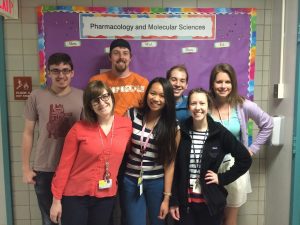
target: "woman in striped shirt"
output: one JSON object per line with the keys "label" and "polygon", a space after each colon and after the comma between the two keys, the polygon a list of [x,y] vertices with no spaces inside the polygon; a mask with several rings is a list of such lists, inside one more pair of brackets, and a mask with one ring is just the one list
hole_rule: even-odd
{"label": "woman in striped shirt", "polygon": [[[227,192],[223,186],[233,181],[246,172],[249,168],[251,164],[251,156],[245,147],[225,128],[219,123],[213,121],[211,117],[207,114],[210,103],[208,93],[204,90],[200,88],[191,90],[188,96],[188,107],[192,116],[182,123],[180,129],[181,133],[181,137],[176,158],[175,166],[174,179],[172,187],[172,196],[170,202],[171,209],[170,210],[172,217],[181,225],[220,225],[222,220],[224,210],[226,203]],[[235,160],[235,162],[229,170],[223,173],[218,173],[218,169],[226,153],[231,153]]]}
{"label": "woman in striped shirt", "polygon": [[174,168],[174,161],[176,153],[176,139],[179,140],[179,134],[176,122],[175,107],[175,103],[172,86],[167,79],[158,77],[152,80],[149,84],[144,97],[142,109],[130,109],[129,114],[133,122],[132,145],[127,161],[125,173],[123,180],[122,197],[124,202],[123,206],[125,210],[127,223],[129,225],[146,225],[146,212],[148,212],[151,225],[159,225],[164,224],[164,219],[168,212],[169,208],[169,199],[171,195],[171,190]]}

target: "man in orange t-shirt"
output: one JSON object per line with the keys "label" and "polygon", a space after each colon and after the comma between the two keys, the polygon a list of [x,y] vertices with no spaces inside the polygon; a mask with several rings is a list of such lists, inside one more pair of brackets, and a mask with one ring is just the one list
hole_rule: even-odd
{"label": "man in orange t-shirt", "polygon": [[128,109],[134,107],[138,107],[142,104],[144,93],[149,83],[147,79],[136,73],[130,71],[129,67],[132,57],[131,49],[130,45],[126,40],[122,39],[117,39],[111,42],[110,48],[109,59],[112,66],[112,70],[99,74],[95,75],[90,78],[90,81],[97,80],[101,80],[112,89],[115,97],[115,113],[119,115],[125,115]]}

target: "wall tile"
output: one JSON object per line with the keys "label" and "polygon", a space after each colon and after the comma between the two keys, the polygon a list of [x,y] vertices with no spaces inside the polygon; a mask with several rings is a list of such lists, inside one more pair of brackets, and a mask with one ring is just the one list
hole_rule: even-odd
{"label": "wall tile", "polygon": [[10,132],[23,132],[24,126],[24,119],[21,117],[9,117],[9,128]]}
{"label": "wall tile", "polygon": [[37,196],[36,195],[35,191],[31,191],[29,192],[30,194],[29,199],[31,207],[32,206],[38,206]]}
{"label": "wall tile", "polygon": [[265,10],[265,25],[271,25],[272,17],[272,10]]}
{"label": "wall tile", "polygon": [[270,71],[263,71],[263,78],[262,82],[263,80],[263,85],[269,85],[269,83]]}
{"label": "wall tile", "polygon": [[17,206],[23,206],[21,205],[25,206],[29,205],[29,195],[28,191],[15,191],[13,194],[14,205]]}
{"label": "wall tile", "polygon": [[265,9],[272,9],[273,4],[273,0],[265,0]]}
{"label": "wall tile", "polygon": [[239,215],[253,215],[258,214],[258,203],[257,201],[253,201],[249,200],[248,199],[247,204],[243,205],[240,209]]}
{"label": "wall tile", "polygon": [[10,102],[12,101],[8,102],[8,112],[10,116],[22,116],[23,114],[24,102]]}
{"label": "wall tile", "polygon": [[57,5],[70,6],[92,6],[92,2],[94,1],[91,0],[57,0],[57,4],[56,2]]}
{"label": "wall tile", "polygon": [[23,39],[30,39],[37,40],[38,33],[38,29],[37,24],[23,24],[22,27],[22,33]]}
{"label": "wall tile", "polygon": [[21,40],[22,38],[22,29],[21,24],[17,23],[18,24],[4,23],[4,37],[6,40],[9,39],[17,39]]}
{"label": "wall tile", "polygon": [[163,0],[146,0],[142,1],[138,0],[128,0],[128,7],[146,7],[144,6],[151,7],[163,7]]}
{"label": "wall tile", "polygon": [[185,1],[177,0],[163,0],[163,7],[186,7],[184,8],[191,7],[197,7],[197,0],[189,0]]}
{"label": "wall tile", "polygon": [[256,30],[256,39],[257,41],[262,40],[264,40],[264,27],[266,26],[261,25],[257,25]]}
{"label": "wall tile", "polygon": [[263,57],[261,56],[256,56],[255,63],[256,70],[262,70],[263,68]]}
{"label": "wall tile", "polygon": [[252,193],[249,193],[247,196],[247,200],[251,201],[255,201],[259,200],[259,188],[257,187],[253,187],[252,189]]}
{"label": "wall tile", "polygon": [[36,24],[37,22],[37,16],[36,7],[28,7],[24,8],[21,8],[21,17],[22,23]]}
{"label": "wall tile", "polygon": [[263,56],[263,70],[269,70],[270,68],[270,56]]}
{"label": "wall tile", "polygon": [[263,72],[260,70],[258,71],[256,71],[255,74],[254,82],[255,86],[258,85],[262,85],[262,76]]}
{"label": "wall tile", "polygon": [[263,41],[257,41],[256,44],[256,56],[262,56],[263,54]]}
{"label": "wall tile", "polygon": [[11,165],[11,170],[12,176],[17,177],[21,177],[23,175],[22,172],[22,163],[20,162],[12,162]]}
{"label": "wall tile", "polygon": [[40,220],[31,220],[31,225],[38,225],[42,224],[42,221]]}
{"label": "wall tile", "polygon": [[56,0],[21,0],[19,4],[23,7],[34,7],[42,5],[54,5],[56,4]]}
{"label": "wall tile", "polygon": [[209,0],[211,1],[203,0],[198,0],[197,3],[197,7],[202,8],[231,8],[231,0],[221,0],[223,1],[217,0]]}
{"label": "wall tile", "polygon": [[23,56],[21,55],[6,55],[6,70],[12,70],[16,71],[16,70],[18,71],[23,70],[24,66],[23,68]]}
{"label": "wall tile", "polygon": [[21,162],[21,147],[12,147],[10,148],[11,160],[13,162]]}
{"label": "wall tile", "polygon": [[263,215],[264,215],[265,211],[265,202],[263,201],[258,201],[258,214]]}
{"label": "wall tile", "polygon": [[23,53],[26,54],[30,54],[34,55],[35,53],[37,56],[38,52],[38,44],[37,40],[33,39],[35,40],[23,40]]}
{"label": "wall tile", "polygon": [[252,1],[244,0],[232,0],[232,7],[241,8],[251,8],[264,9],[264,1],[262,0],[250,0]]}
{"label": "wall tile", "polygon": [[16,40],[6,40],[5,43],[5,54],[14,55],[22,54],[22,40],[18,39],[14,39]]}
{"label": "wall tile", "polygon": [[30,213],[29,206],[15,206],[14,209],[14,216],[16,220],[21,219],[30,219]]}
{"label": "wall tile", "polygon": [[252,162],[252,164],[250,168],[251,173],[259,173],[259,159],[253,159]]}
{"label": "wall tile", "polygon": [[34,205],[30,206],[30,214],[32,219],[41,219],[41,213],[39,208],[38,205]]}
{"label": "wall tile", "polygon": [[267,40],[271,40],[271,26],[264,26],[264,40],[266,41]]}
{"label": "wall tile", "polygon": [[123,7],[127,7],[128,5],[128,0],[113,0],[115,1],[107,0],[93,0],[93,6],[110,7],[108,6]]}
{"label": "wall tile", "polygon": [[257,225],[265,225],[265,219],[264,215],[258,215],[258,220]]}
{"label": "wall tile", "polygon": [[14,225],[31,225],[31,222],[28,218],[27,220],[21,219],[21,220],[19,219],[15,219],[14,221]]}
{"label": "wall tile", "polygon": [[257,85],[258,86],[254,86],[254,101],[258,101],[261,100],[262,91],[262,87]]}
{"label": "wall tile", "polygon": [[10,136],[10,145],[15,147],[19,147],[21,146],[22,136],[22,132],[13,132]]}
{"label": "wall tile", "polygon": [[39,59],[37,55],[24,55],[24,70],[38,70],[39,68]]}
{"label": "wall tile", "polygon": [[257,9],[256,11],[257,13],[256,24],[259,25],[263,25],[264,23],[265,18],[263,17],[265,17],[265,13],[264,12],[266,11]]}
{"label": "wall tile", "polygon": [[244,216],[239,216],[238,219],[238,224],[247,225],[257,225],[257,222],[258,216],[254,215],[242,215]]}
{"label": "wall tile", "polygon": [[260,201],[264,201],[265,199],[265,193],[266,189],[263,187],[259,187],[258,190],[258,196]]}
{"label": "wall tile", "polygon": [[263,54],[266,55],[270,55],[270,41],[264,41],[263,44]]}
{"label": "wall tile", "polygon": [[12,187],[14,191],[30,190],[29,189],[29,185],[22,182],[22,177],[20,176],[16,177],[12,177]]}
{"label": "wall tile", "polygon": [[266,184],[266,179],[265,174],[259,174],[259,187],[264,187]]}
{"label": "wall tile", "polygon": [[268,100],[269,99],[269,95],[268,90],[267,88],[262,88],[262,99],[260,100]]}

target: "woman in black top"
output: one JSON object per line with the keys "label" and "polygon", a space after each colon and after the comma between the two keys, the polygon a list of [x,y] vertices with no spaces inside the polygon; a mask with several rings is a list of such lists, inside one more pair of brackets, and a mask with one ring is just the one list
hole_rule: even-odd
{"label": "woman in black top", "polygon": [[[208,114],[210,103],[208,93],[204,90],[200,88],[191,90],[188,96],[188,108],[192,116],[181,124],[181,138],[176,158],[174,177],[172,188],[172,196],[170,202],[170,212],[173,218],[181,225],[220,225],[222,220],[224,208],[226,204],[226,199],[227,193],[223,186],[233,181],[246,172],[250,167],[252,160],[250,155],[246,148],[225,128],[220,123],[214,122]],[[223,173],[218,173],[218,169],[226,153],[231,153],[235,160],[235,162],[231,169]]]}

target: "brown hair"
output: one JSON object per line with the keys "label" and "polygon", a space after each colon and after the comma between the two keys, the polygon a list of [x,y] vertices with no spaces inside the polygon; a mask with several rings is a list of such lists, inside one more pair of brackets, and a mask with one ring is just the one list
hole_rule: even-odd
{"label": "brown hair", "polygon": [[195,93],[202,93],[206,95],[208,104],[208,108],[210,108],[212,103],[212,100],[209,94],[209,92],[202,88],[195,88],[191,90],[190,90],[188,94],[187,103],[187,108],[189,108],[190,100],[191,96]]}
{"label": "brown hair", "polygon": [[186,81],[188,84],[189,75],[186,67],[184,66],[186,65],[181,64],[180,65],[176,65],[172,67],[168,70],[166,74],[166,78],[169,80],[173,71],[177,69],[178,71],[185,72],[186,76]]}
{"label": "brown hair", "polygon": [[115,99],[113,93],[109,87],[105,85],[102,81],[97,80],[89,83],[88,84],[84,91],[83,98],[84,112],[85,116],[85,120],[91,123],[97,122],[97,115],[94,111],[91,104],[91,101],[96,98],[100,96],[104,91],[105,90],[109,93],[113,103],[112,114],[114,111],[115,103]]}
{"label": "brown hair", "polygon": [[238,87],[237,82],[236,73],[234,69],[230,64],[225,63],[222,63],[215,65],[211,72],[210,76],[209,87],[210,94],[213,99],[215,99],[216,95],[214,91],[214,83],[218,74],[218,73],[223,72],[227,74],[228,74],[229,77],[231,82],[232,88],[231,92],[228,97],[228,101],[231,105],[236,106],[234,105],[242,104],[244,101],[244,97],[240,96],[238,93]]}

